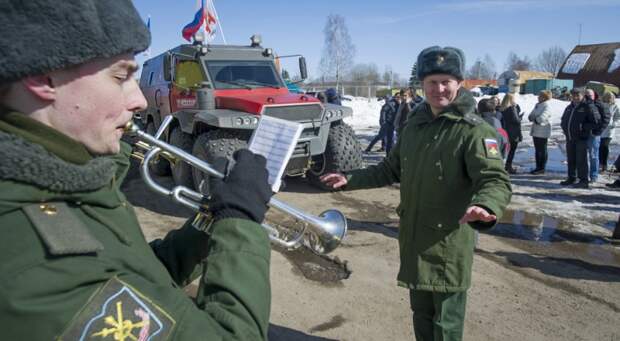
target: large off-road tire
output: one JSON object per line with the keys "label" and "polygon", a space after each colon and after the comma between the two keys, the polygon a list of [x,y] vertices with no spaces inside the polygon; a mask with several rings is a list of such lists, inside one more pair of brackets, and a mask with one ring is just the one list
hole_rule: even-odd
{"label": "large off-road tire", "polygon": [[[219,157],[225,157],[231,160],[234,152],[239,149],[246,148],[250,135],[251,131],[235,130],[230,130],[216,129],[204,133],[197,137],[193,145],[192,154],[213,165],[214,160]],[[208,174],[204,173],[193,167],[192,173],[194,188],[201,191],[204,194],[209,194]]]}
{"label": "large off-road tire", "polygon": [[364,164],[361,145],[355,136],[353,129],[343,121],[333,122],[329,132],[326,148],[324,154],[313,157],[313,167],[308,171],[308,176],[312,184],[324,190],[329,190],[331,189],[321,183],[319,177],[324,174],[335,172],[344,172],[356,169],[362,168]]}
{"label": "large off-road tire", "polygon": [[[162,176],[166,176],[170,174],[170,166],[169,162],[162,157],[158,157],[151,162],[149,166],[149,170],[156,175]],[[146,129],[147,134],[154,136],[157,130],[153,122],[149,121],[147,124]]]}
{"label": "large off-road tire", "polygon": [[[170,166],[173,179],[176,185],[183,186],[190,188],[193,188],[194,182],[193,184],[192,166],[185,162],[179,161],[180,162],[171,163]],[[169,140],[171,144],[190,154],[192,153],[194,140],[192,135],[183,132],[181,128],[178,126],[172,129]]]}

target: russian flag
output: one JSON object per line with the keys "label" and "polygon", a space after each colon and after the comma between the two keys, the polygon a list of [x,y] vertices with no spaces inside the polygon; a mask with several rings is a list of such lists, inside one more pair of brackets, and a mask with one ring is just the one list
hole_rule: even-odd
{"label": "russian flag", "polygon": [[182,33],[183,38],[191,42],[191,38],[196,32],[200,30],[205,21],[205,5],[204,0],[201,0],[201,6],[195,15],[193,21],[188,24],[183,28]]}

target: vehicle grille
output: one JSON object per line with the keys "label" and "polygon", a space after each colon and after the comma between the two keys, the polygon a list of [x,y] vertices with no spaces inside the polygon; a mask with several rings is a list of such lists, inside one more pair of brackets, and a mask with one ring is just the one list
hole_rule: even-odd
{"label": "vehicle grille", "polygon": [[317,103],[318,104],[301,105],[279,106],[265,106],[263,114],[265,115],[288,120],[301,122],[316,121],[320,122],[322,118],[323,111],[321,105]]}

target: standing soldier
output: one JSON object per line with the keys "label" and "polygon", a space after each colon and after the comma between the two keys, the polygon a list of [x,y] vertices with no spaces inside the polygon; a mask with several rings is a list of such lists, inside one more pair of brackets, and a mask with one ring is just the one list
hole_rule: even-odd
{"label": "standing soldier", "polygon": [[471,94],[461,87],[465,62],[463,52],[457,48],[433,46],[423,50],[418,57],[418,76],[422,81],[427,101],[416,107],[397,144],[390,154],[378,165],[344,174],[330,173],[321,178],[329,187],[349,190],[382,187],[400,181],[401,202],[397,209],[400,219],[399,239],[401,264],[397,279],[399,284],[410,289],[410,296],[416,340],[462,340],[467,291],[470,286],[474,244],[474,229],[487,229],[494,226],[510,200],[511,190],[508,176],[504,169],[496,137],[496,131],[474,113],[476,103]]}
{"label": "standing soldier", "polygon": [[[271,195],[264,158],[245,150],[236,153],[236,164],[225,180],[216,182],[209,210],[213,217],[207,228],[201,230],[189,221],[180,229],[150,243],[146,242],[133,209],[119,188],[129,165],[129,145],[119,143],[125,127],[135,111],[144,110],[146,102],[133,76],[137,66],[133,55],[148,48],[150,35],[130,0],[30,1],[6,0],[0,3],[0,156],[0,329],[5,340],[130,340],[266,340],[270,306],[269,264],[270,248],[266,232],[256,223],[262,221]],[[196,300],[192,301],[181,288],[202,274]]]}

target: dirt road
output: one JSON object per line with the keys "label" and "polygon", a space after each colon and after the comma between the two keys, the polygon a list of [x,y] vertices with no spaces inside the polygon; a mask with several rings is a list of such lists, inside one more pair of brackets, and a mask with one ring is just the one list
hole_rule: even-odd
{"label": "dirt road", "polygon": [[[523,210],[525,200],[536,205],[537,196],[527,196],[526,186],[532,186],[527,176],[516,176],[513,202],[502,223],[489,233],[480,234],[474,262],[472,288],[469,292],[464,340],[620,340],[620,249],[608,241],[610,218],[619,213],[617,203],[604,218],[603,227],[597,232],[581,232],[549,216],[539,216]],[[329,208],[339,208],[349,218],[349,232],[342,246],[327,257],[318,257],[303,249],[294,252],[272,251],[271,281],[273,293],[270,340],[413,340],[408,291],[397,286],[395,281],[398,264],[398,218],[394,211],[399,199],[398,187],[351,192],[319,193],[302,180],[288,181],[286,190],[278,194],[278,198],[315,215]],[[135,207],[148,240],[162,235],[179,225],[192,213],[147,190],[139,178],[131,178],[125,185],[125,192]],[[601,215],[587,223],[600,225]],[[170,185],[170,178],[159,178]]]}

